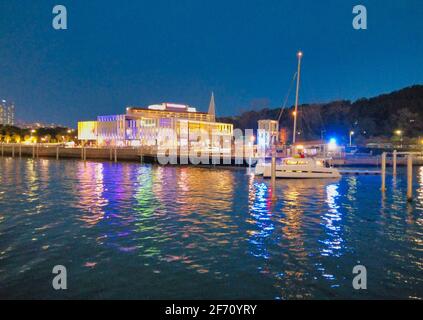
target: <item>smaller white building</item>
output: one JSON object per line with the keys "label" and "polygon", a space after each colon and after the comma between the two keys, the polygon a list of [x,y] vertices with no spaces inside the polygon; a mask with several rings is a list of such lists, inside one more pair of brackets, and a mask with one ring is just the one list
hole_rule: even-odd
{"label": "smaller white building", "polygon": [[259,147],[262,148],[269,148],[273,145],[277,144],[279,141],[279,126],[278,121],[274,120],[259,120],[258,123],[258,135],[257,142]]}

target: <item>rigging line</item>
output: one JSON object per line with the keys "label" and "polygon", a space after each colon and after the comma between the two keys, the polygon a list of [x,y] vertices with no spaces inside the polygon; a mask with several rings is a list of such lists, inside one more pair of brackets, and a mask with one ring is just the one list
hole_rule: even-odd
{"label": "rigging line", "polygon": [[318,108],[319,112],[318,113],[321,124],[321,125],[324,131],[326,129],[325,124],[322,117],[321,113],[323,106],[321,106]]}
{"label": "rigging line", "polygon": [[282,107],[278,117],[278,123],[279,123],[284,111],[286,107],[287,101],[288,99],[296,78],[297,76],[297,72],[295,72],[288,91],[286,96]]}
{"label": "rigging line", "polygon": [[326,132],[326,127],[324,122],[322,116],[321,112],[323,107],[321,104],[320,106],[316,106],[317,111],[318,109],[317,116],[318,114],[318,119],[320,122],[320,138],[323,139],[323,132]]}
{"label": "rigging line", "polygon": [[312,111],[308,109],[308,106],[302,106],[301,109],[301,113],[299,110],[300,118],[299,127],[302,132],[303,140],[308,133],[308,135],[312,134],[312,131],[310,123],[306,120],[311,118],[310,115],[311,115],[310,111]]}
{"label": "rigging line", "polygon": [[307,132],[309,136],[313,135],[313,131],[312,126],[309,122],[305,120],[306,117],[305,110],[308,109],[307,112],[307,118],[310,119],[311,119],[312,112],[310,111],[313,111],[307,108],[309,107],[304,107],[303,110],[304,116],[303,120],[305,123],[307,127],[308,132]]}

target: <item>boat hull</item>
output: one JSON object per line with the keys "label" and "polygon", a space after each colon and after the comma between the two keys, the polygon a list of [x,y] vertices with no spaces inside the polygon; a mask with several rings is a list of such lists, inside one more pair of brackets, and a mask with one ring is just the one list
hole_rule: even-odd
{"label": "boat hull", "polygon": [[[333,179],[342,177],[340,173],[337,169],[333,168],[324,168],[324,167],[316,169],[308,170],[302,167],[278,165],[276,168],[276,178],[293,179],[316,179],[329,178]],[[265,165],[263,172],[263,178],[271,178],[271,168],[269,165]]]}

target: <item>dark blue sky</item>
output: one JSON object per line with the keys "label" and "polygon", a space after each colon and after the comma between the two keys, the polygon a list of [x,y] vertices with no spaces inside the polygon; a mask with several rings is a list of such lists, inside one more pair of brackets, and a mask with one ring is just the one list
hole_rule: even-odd
{"label": "dark blue sky", "polygon": [[[215,91],[217,115],[231,115],[267,104],[271,107],[278,107],[283,100],[296,67],[296,51],[301,48],[304,52],[300,102],[321,102],[336,99],[354,99],[376,95],[423,82],[423,0],[324,1],[308,1],[186,0],[152,1],[130,0],[112,1],[100,0],[20,1],[0,0],[0,96],[15,101],[18,118],[30,121],[56,122],[75,126],[77,120],[94,119],[96,115],[122,113],[127,105],[144,105],[166,101],[190,104],[206,111],[211,91]],[[68,10],[68,31],[57,31],[52,28],[52,9],[55,4],[65,4]],[[368,8],[368,31],[357,31],[352,28],[352,7],[362,3]]]}

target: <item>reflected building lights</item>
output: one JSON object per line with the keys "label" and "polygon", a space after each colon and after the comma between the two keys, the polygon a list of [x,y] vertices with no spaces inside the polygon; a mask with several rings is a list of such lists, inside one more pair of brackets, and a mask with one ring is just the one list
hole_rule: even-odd
{"label": "reflected building lights", "polygon": [[80,220],[86,223],[87,228],[95,225],[104,218],[105,214],[104,207],[107,206],[108,202],[103,196],[104,190],[104,177],[103,172],[104,168],[102,163],[79,163],[78,177],[79,179],[78,187],[80,203],[81,208],[89,214],[80,216]]}
{"label": "reflected building lights", "polygon": [[250,195],[249,199],[250,203],[250,216],[255,230],[250,231],[249,234],[248,242],[252,245],[250,253],[257,258],[269,259],[270,255],[268,251],[266,242],[272,233],[275,227],[271,219],[271,215],[270,188],[264,183],[255,183],[251,184],[251,178],[250,181]]}
{"label": "reflected building lights", "polygon": [[419,186],[419,187],[417,190],[417,200],[418,208],[421,210],[423,210],[423,166],[418,169],[417,178]]}
{"label": "reflected building lights", "polygon": [[326,239],[320,241],[324,246],[321,251],[321,256],[331,256],[338,257],[342,256],[343,242],[341,224],[342,219],[342,215],[339,211],[339,206],[336,202],[337,198],[339,195],[338,188],[338,184],[331,184],[326,187],[327,199],[326,201],[329,208],[327,212],[323,215],[322,220],[323,220],[322,224],[325,229]]}

